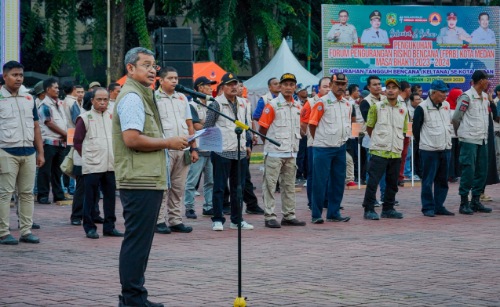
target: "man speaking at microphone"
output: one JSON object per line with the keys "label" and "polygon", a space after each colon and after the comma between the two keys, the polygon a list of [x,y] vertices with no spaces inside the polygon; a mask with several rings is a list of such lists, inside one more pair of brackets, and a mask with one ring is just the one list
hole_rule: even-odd
{"label": "man speaking at microphone", "polygon": [[120,192],[120,197],[123,207],[123,213],[126,228],[120,252],[119,265],[120,280],[122,287],[122,294],[119,298],[119,306],[150,306],[163,307],[163,304],[153,303],[148,300],[148,292],[144,286],[145,278],[145,272],[153,240],[155,227],[164,192],[167,188],[167,165],[165,149],[182,150],[188,146],[187,136],[165,139],[162,135],[162,127],[160,117],[155,101],[153,91],[149,88],[155,80],[156,74],[156,66],[153,52],[145,48],[137,47],[126,52],[124,64],[127,70],[127,80],[116,100],[112,126],[113,148],[115,159],[115,169],[116,185]]}

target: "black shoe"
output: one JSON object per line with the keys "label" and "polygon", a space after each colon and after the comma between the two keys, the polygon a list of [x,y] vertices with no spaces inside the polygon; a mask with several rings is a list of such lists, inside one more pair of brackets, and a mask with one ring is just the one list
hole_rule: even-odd
{"label": "black shoe", "polygon": [[31,229],[39,229],[42,227],[40,225],[34,222],[33,221]]}
{"label": "black shoe", "polygon": [[436,215],[434,211],[430,210],[431,211],[427,211],[423,212],[423,215],[427,217],[435,217]]}
{"label": "black shoe", "polygon": [[116,229],[115,228],[110,232],[103,232],[103,236],[118,237],[124,237],[124,234]]}
{"label": "black shoe", "polygon": [[257,205],[253,207],[247,207],[245,211],[247,214],[260,215],[264,215],[264,210]]}
{"label": "black shoe", "polygon": [[97,234],[96,230],[92,230],[94,229],[90,230],[90,231],[86,233],[86,237],[92,239],[97,239],[99,238],[99,234]]}
{"label": "black shoe", "polygon": [[490,213],[492,212],[492,209],[488,207],[485,207],[480,201],[480,196],[473,196],[471,202],[470,201],[470,206],[473,212]]}
{"label": "black shoe", "polygon": [[395,200],[394,202],[394,206],[399,206],[399,201]]}
{"label": "black shoe", "polygon": [[284,219],[281,220],[281,225],[284,226],[305,226],[306,224],[306,222],[304,221],[299,221],[299,220],[295,218],[293,219],[288,219],[290,220]]}
{"label": "black shoe", "polygon": [[325,221],[321,218],[312,218],[311,223],[314,224],[323,224],[324,222]]}
{"label": "black shoe", "polygon": [[350,219],[350,217],[346,216],[345,217],[341,216],[337,217],[335,217],[330,219],[326,219],[327,222],[348,222]]}
{"label": "black shoe", "polygon": [[169,234],[171,233],[171,229],[165,224],[167,223],[159,223],[161,224],[157,224],[155,228],[155,233],[165,234]]}
{"label": "black shoe", "polygon": [[398,181],[398,186],[400,187],[404,187],[405,184],[404,181]]}
{"label": "black shoe", "polygon": [[471,215],[473,214],[473,210],[471,208],[470,203],[468,199],[468,195],[461,195],[461,200],[459,209],[459,213],[462,214],[467,215]]}
{"label": "black shoe", "polygon": [[373,210],[366,210],[364,213],[364,219],[371,220],[379,220],[379,215]]}
{"label": "black shoe", "polygon": [[78,226],[80,226],[82,223],[81,219],[72,219],[71,221],[71,225]]}
{"label": "black shoe", "polygon": [[104,223],[104,219],[100,216],[99,216],[93,219],[94,224],[95,223],[98,224],[102,224]]}
{"label": "black shoe", "polygon": [[390,209],[388,210],[382,210],[381,216],[382,218],[397,219],[401,219],[403,218],[403,214],[399,212],[398,212],[394,209]]}
{"label": "black shoe", "polygon": [[454,183],[458,182],[458,178],[456,177],[449,177],[448,182],[450,183]]}
{"label": "black shoe", "polygon": [[[148,300],[145,301],[147,302],[140,306],[142,306],[143,307],[164,307],[164,305],[160,303],[155,303]],[[132,305],[127,305],[123,302],[123,298],[120,294],[119,297],[119,303],[118,307],[132,307]]]}
{"label": "black shoe", "polygon": [[21,236],[19,240],[20,242],[36,244],[41,242],[40,241],[38,237],[30,233],[30,234],[25,235]]}
{"label": "black shoe", "polygon": [[202,214],[204,216],[208,216],[212,217],[214,214],[213,209],[211,209],[207,210],[203,209]]}
{"label": "black shoe", "polygon": [[449,216],[455,216],[455,213],[449,211],[445,208],[444,208],[440,210],[435,212],[436,215]]}
{"label": "black shoe", "polygon": [[192,232],[193,228],[190,226],[186,226],[182,223],[174,226],[170,226],[171,231],[174,232],[184,233],[188,233]]}
{"label": "black shoe", "polygon": [[186,210],[185,214],[186,218],[191,219],[197,219],[197,216],[194,210],[192,209],[188,209],[190,210]]}
{"label": "black shoe", "polygon": [[16,245],[20,242],[18,240],[14,238],[11,234],[8,234],[0,238],[0,244],[7,245]]}
{"label": "black shoe", "polygon": [[39,204],[45,204],[47,205],[52,203],[50,202],[48,197],[41,197],[43,198],[39,198],[38,201]]}
{"label": "black shoe", "polygon": [[281,225],[274,219],[266,221],[265,222],[265,227],[270,228],[281,228]]}

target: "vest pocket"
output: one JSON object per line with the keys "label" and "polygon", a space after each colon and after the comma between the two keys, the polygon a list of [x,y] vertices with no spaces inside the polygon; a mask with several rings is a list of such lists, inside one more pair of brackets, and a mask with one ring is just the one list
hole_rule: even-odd
{"label": "vest pocket", "polygon": [[34,141],[34,124],[32,116],[31,118],[26,118],[26,128],[27,126],[26,132],[26,136],[28,141]]}
{"label": "vest pocket", "polygon": [[97,165],[100,163],[99,152],[99,148],[97,147],[92,146],[88,146],[86,149],[83,157],[86,164],[91,165]]}
{"label": "vest pocket", "polygon": [[16,142],[19,140],[15,140],[11,137],[13,137],[18,127],[18,125],[17,120],[13,119],[8,119],[11,121],[9,122],[3,122],[0,126],[0,140],[1,138],[3,142],[11,143],[12,142]]}
{"label": "vest pocket", "polygon": [[[140,176],[134,177],[138,179],[143,178],[157,177],[161,176],[161,169],[163,166],[166,170],[166,165],[158,165],[152,162],[154,161],[158,161],[158,154],[165,154],[164,151],[155,151],[157,152],[144,153],[146,152],[133,153],[132,158],[132,167],[135,174],[140,174]],[[133,177],[128,179],[134,179]]]}

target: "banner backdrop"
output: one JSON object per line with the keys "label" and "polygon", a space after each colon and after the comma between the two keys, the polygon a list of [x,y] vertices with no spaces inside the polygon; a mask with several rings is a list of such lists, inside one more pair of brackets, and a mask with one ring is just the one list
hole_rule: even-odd
{"label": "banner backdrop", "polygon": [[338,72],[346,73],[350,84],[357,84],[363,88],[369,75],[377,75],[384,81],[390,78],[407,81],[411,84],[420,84],[426,91],[434,79],[443,79],[451,88],[458,87],[464,90],[470,88],[470,78],[474,70],[483,69],[493,76],[491,83],[492,88],[499,83],[499,76],[496,72],[500,65],[500,52],[498,36],[500,32],[500,7],[418,6],[367,6],[345,5],[322,5],[323,70],[326,77]]}

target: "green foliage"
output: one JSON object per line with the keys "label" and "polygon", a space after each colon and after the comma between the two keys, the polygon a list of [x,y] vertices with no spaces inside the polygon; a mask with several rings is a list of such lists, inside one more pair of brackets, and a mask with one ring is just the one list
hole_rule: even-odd
{"label": "green foliage", "polygon": [[122,0],[126,2],[127,21],[133,25],[134,29],[139,41],[140,46],[150,49],[152,49],[152,45],[149,33],[147,28],[146,17],[146,13],[144,9],[144,0]]}

